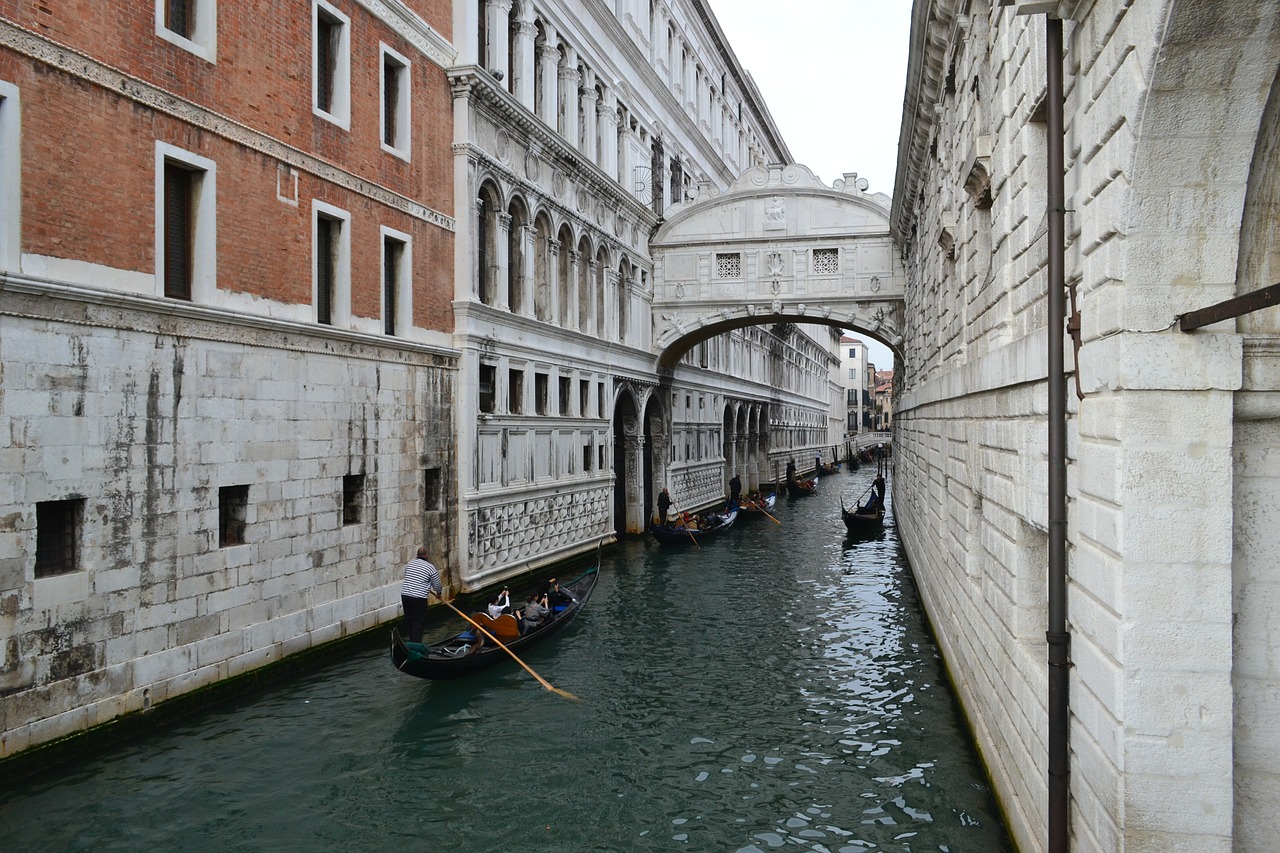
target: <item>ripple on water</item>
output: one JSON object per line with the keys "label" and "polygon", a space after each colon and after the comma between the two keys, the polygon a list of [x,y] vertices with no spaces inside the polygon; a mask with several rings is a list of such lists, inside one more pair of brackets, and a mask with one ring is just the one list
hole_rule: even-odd
{"label": "ripple on water", "polygon": [[[779,524],[741,524],[699,550],[667,551],[647,541],[631,541],[607,556],[592,604],[566,633],[525,657],[535,671],[584,700],[569,703],[544,690],[517,666],[499,667],[459,682],[432,684],[395,674],[382,651],[354,653],[349,660],[156,733],[75,769],[0,790],[0,849],[29,851],[333,849],[556,850],[771,850],[784,847],[829,851],[1010,851],[890,526],[880,540],[845,542],[838,509],[867,487],[872,473],[824,477],[821,495],[777,507]],[[449,622],[433,612],[435,631],[446,631]]]}

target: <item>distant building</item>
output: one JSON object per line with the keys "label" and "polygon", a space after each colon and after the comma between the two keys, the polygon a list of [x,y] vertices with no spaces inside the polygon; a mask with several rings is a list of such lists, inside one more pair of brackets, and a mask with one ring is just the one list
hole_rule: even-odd
{"label": "distant building", "polygon": [[872,428],[872,392],[873,388],[872,381],[874,366],[868,362],[869,351],[865,342],[858,338],[845,335],[840,338],[840,371],[844,389],[846,406],[845,433],[848,438]]}

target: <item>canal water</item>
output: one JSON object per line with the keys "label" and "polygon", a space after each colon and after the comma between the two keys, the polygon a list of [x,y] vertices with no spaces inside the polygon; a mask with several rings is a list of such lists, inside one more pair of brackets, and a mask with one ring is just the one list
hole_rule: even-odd
{"label": "canal water", "polygon": [[[942,667],[889,516],[884,534],[860,543],[847,540],[838,510],[864,492],[874,473],[865,468],[824,478],[815,497],[780,501],[770,519],[741,523],[697,547],[665,549],[652,540],[628,542],[606,555],[590,606],[561,636],[529,652],[525,661],[552,684],[581,698],[575,703],[546,690],[513,662],[453,683],[430,683],[397,673],[383,649],[352,652],[348,659],[165,727],[75,766],[0,786],[0,851],[331,851],[766,851],[777,848],[822,851],[938,851],[994,853],[1012,850]],[[455,627],[441,608],[431,608],[436,633]]]}

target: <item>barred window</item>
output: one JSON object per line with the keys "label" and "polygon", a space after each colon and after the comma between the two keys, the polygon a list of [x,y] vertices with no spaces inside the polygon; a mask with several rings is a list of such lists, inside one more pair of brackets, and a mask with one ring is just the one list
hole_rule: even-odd
{"label": "barred window", "polygon": [[227,547],[245,543],[247,521],[248,497],[249,485],[219,487],[219,547]]}
{"label": "barred window", "polygon": [[36,503],[36,530],[37,536],[35,570],[35,577],[39,578],[78,571],[80,531],[84,500],[76,498]]}
{"label": "barred window", "polygon": [[734,279],[741,278],[742,274],[741,253],[716,253],[716,276],[720,279]]}
{"label": "barred window", "polygon": [[839,249],[814,249],[812,257],[812,273],[817,274],[835,274],[839,272]]}
{"label": "barred window", "polygon": [[365,474],[351,474],[343,476],[343,512],[342,521],[344,525],[357,524],[361,522],[365,490]]}

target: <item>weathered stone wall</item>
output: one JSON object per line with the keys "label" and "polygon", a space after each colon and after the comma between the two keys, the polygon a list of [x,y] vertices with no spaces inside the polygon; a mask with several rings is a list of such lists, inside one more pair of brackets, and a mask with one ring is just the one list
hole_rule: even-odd
{"label": "weathered stone wall", "polygon": [[[449,542],[442,512],[424,512],[424,469],[445,467],[454,447],[447,425],[452,393],[450,358],[402,345],[395,347],[240,325],[231,317],[174,317],[132,306],[108,306],[47,293],[24,294],[0,293],[0,357],[4,362],[3,427],[5,433],[0,578],[0,633],[5,637],[0,682],[0,722],[3,756],[270,662],[299,650],[390,620],[398,614],[400,568],[417,544]],[[82,498],[78,571],[33,578],[37,502]],[[219,488],[248,485],[244,544],[219,545]],[[356,521],[344,516],[343,477],[365,476]]]}
{"label": "weathered stone wall", "polygon": [[[1065,23],[1067,282],[1076,288],[1084,345],[1065,359],[1085,398],[1069,397],[1068,545],[1071,648],[1071,826],[1074,850],[1261,850],[1273,843],[1279,803],[1272,769],[1280,738],[1269,703],[1277,689],[1273,617],[1276,481],[1268,450],[1275,441],[1273,312],[1185,334],[1175,327],[1176,316],[1272,282],[1237,280],[1237,259],[1275,227],[1274,192],[1256,191],[1245,216],[1246,186],[1274,186],[1260,152],[1274,144],[1275,121],[1259,125],[1280,61],[1279,3],[1106,1],[1098,0]],[[895,414],[895,510],[921,590],[1017,841],[1023,850],[1044,849],[1047,788],[1045,602],[1047,507],[1046,161],[1044,20],[975,0],[917,4],[894,220],[909,266],[903,386]]]}

